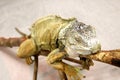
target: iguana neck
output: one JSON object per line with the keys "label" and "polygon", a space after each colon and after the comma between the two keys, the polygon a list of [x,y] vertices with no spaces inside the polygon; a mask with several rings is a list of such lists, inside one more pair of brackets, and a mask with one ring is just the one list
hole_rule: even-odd
{"label": "iguana neck", "polygon": [[75,21],[70,22],[67,26],[61,29],[58,36],[58,41],[59,47],[63,46],[62,47],[66,45],[66,41],[67,35],[74,27],[73,27],[77,22],[77,20],[73,20]]}

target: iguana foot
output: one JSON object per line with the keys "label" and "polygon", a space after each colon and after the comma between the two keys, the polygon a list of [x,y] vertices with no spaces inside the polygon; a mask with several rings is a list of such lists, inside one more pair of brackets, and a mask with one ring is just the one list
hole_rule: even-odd
{"label": "iguana foot", "polygon": [[82,65],[81,63],[83,69],[85,69],[89,70],[90,66],[93,66],[94,64],[91,58],[87,56],[79,56],[81,61],[82,61]]}
{"label": "iguana foot", "polygon": [[81,73],[79,68],[71,66],[72,65],[65,64],[64,67],[64,71],[67,76],[68,80],[80,80],[84,77]]}
{"label": "iguana foot", "polygon": [[33,63],[35,61],[30,57],[28,57],[25,59],[27,64],[29,65]]}

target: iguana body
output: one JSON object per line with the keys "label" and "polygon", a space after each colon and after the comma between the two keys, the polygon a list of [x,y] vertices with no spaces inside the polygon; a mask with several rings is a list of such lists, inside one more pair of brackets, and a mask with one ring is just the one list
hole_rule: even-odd
{"label": "iguana body", "polygon": [[74,22],[75,21],[74,17],[73,19],[66,20],[61,18],[57,16],[50,16],[46,17],[42,19],[41,19],[36,22],[35,23],[32,27],[31,32],[31,36],[35,41],[39,49],[52,51],[52,50],[56,49],[58,45],[56,44],[56,40],[57,41],[60,30],[65,27],[70,23]]}
{"label": "iguana body", "polygon": [[80,53],[82,55],[87,55],[93,53],[91,52],[95,53],[95,52],[100,50],[100,46],[96,39],[94,38],[96,37],[94,34],[94,28],[90,27],[92,26],[87,26],[78,22],[77,21],[75,18],[67,19],[62,19],[61,17],[55,16],[50,16],[43,18],[34,23],[31,29],[31,38],[28,39],[21,44],[17,55],[22,58],[28,58],[34,55],[38,55],[38,52],[42,50],[46,50],[50,51],[49,56],[48,54],[47,60],[48,64],[49,64],[55,68],[61,71],[65,72],[65,73],[67,76],[68,80],[81,80],[81,78],[82,76],[77,68],[69,65],[61,61],[64,57],[69,56],[72,54],[73,54],[72,56],[76,55],[74,54],[76,53],[78,57]]}

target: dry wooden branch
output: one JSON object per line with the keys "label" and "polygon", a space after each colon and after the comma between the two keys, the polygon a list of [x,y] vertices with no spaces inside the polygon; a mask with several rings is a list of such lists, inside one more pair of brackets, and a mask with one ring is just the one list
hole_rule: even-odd
{"label": "dry wooden branch", "polygon": [[16,38],[18,37],[12,38],[8,38],[0,37],[0,47],[18,47],[25,39],[26,41],[26,37],[20,37]]}
{"label": "dry wooden branch", "polygon": [[[102,50],[102,51],[92,55],[89,56],[94,60],[110,64],[115,66],[120,67],[120,49],[116,49],[118,50],[112,50],[106,51],[108,50]],[[26,40],[26,37],[14,38],[8,38],[0,37],[0,47],[18,47],[22,42]],[[35,58],[34,69],[33,80],[37,80],[37,76],[38,66],[38,55],[34,56]],[[83,63],[79,60],[74,59],[72,58],[67,57],[63,59],[76,63],[80,64]],[[67,78],[65,74],[63,73],[65,72],[59,72],[59,73],[61,80],[67,80]],[[40,53],[39,51],[40,55],[46,56],[51,52],[47,51],[40,51]]]}
{"label": "dry wooden branch", "polygon": [[[120,67],[120,49],[116,49],[118,50],[107,50],[109,51],[105,50],[102,50],[102,51],[95,54],[89,56],[94,60],[95,60],[106,63]],[[17,38],[11,38],[5,39],[7,38],[0,37],[0,46],[3,47],[10,47],[19,46],[26,38],[25,37]],[[68,57],[64,59],[66,59],[66,60],[76,63],[81,64],[81,61],[75,59],[69,58]],[[41,51],[40,54],[41,55],[47,56],[49,53],[49,51]]]}
{"label": "dry wooden branch", "polygon": [[90,56],[92,59],[102,62],[114,65],[115,66],[116,66],[120,67],[120,49],[115,49],[117,50],[107,50],[109,51],[105,50],[107,51],[103,50],[100,52],[96,54]]}
{"label": "dry wooden branch", "polygon": [[34,56],[35,60],[34,65],[34,69],[33,80],[37,80],[38,67],[38,55],[36,55]]}
{"label": "dry wooden branch", "polygon": [[[92,55],[89,56],[94,60],[102,62],[113,65],[119,67],[120,67],[120,49],[116,49],[118,50],[112,50],[106,51],[108,50],[102,50],[102,51]],[[79,60],[78,60],[71,58],[67,57],[63,59],[76,63],[80,64],[83,63]],[[49,53],[49,51],[42,51],[40,55],[47,56]]]}

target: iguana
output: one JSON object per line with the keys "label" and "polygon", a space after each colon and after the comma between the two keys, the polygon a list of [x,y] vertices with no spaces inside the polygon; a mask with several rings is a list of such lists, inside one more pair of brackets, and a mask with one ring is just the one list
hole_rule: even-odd
{"label": "iguana", "polygon": [[[91,25],[86,25],[83,23],[78,21],[76,18],[64,19],[58,16],[52,15],[40,19],[33,24],[30,30],[31,30],[30,38],[29,38],[23,42],[20,46],[18,50],[17,56],[21,58],[24,58],[29,59],[31,56],[38,55],[40,54],[36,52],[38,52],[44,50],[50,51],[49,55],[47,56],[47,60],[48,64],[49,64],[56,69],[64,72],[67,76],[68,80],[81,80],[81,77],[83,77],[80,72],[80,71],[77,67],[73,66],[70,65],[62,61],[63,58],[67,56],[68,57],[73,57],[71,58],[80,57],[81,57],[82,60],[83,55],[86,59],[88,59],[87,56],[88,55],[95,53],[101,50],[101,47],[99,42],[96,37],[96,33],[94,27],[90,26]],[[83,63],[88,64],[88,63],[83,60]],[[84,64],[81,65],[85,66]]]}

